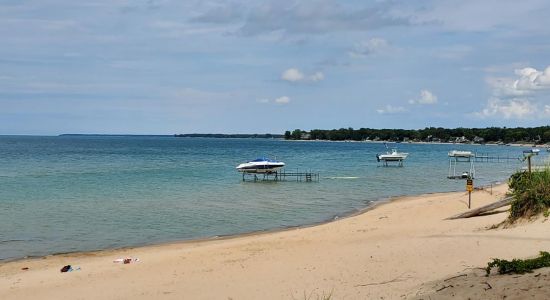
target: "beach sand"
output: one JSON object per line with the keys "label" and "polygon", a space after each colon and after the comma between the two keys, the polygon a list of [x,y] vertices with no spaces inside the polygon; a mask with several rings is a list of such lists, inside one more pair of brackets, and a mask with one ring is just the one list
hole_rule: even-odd
{"label": "beach sand", "polygon": [[[332,299],[391,299],[410,298],[435,292],[439,281],[484,267],[491,258],[512,258],[536,256],[540,250],[550,250],[550,222],[539,220],[506,229],[487,229],[507,218],[505,207],[499,213],[469,219],[449,220],[444,219],[467,209],[468,196],[464,191],[399,198],[357,215],[320,225],[277,232],[256,234],[224,239],[188,242],[124,249],[50,256],[38,259],[28,259],[0,264],[0,299],[149,299],[153,298],[174,299],[322,299],[323,295],[332,295]],[[492,195],[487,191],[476,191],[471,195],[474,208],[503,198],[508,187],[501,185],[493,188]],[[113,263],[114,259],[133,256],[141,261],[128,264]],[[81,267],[79,271],[61,273],[59,269],[68,264]]]}

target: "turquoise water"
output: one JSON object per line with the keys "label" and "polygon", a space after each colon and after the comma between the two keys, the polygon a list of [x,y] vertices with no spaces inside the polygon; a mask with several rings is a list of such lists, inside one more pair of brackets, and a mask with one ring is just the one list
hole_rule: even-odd
{"label": "turquoise water", "polygon": [[[464,181],[447,179],[448,165],[447,152],[454,149],[475,151],[496,155],[520,157],[522,148],[516,147],[467,145],[398,144],[399,150],[410,153],[404,167],[379,167],[374,154],[385,151],[383,144],[334,142],[296,142],[260,139],[211,139],[205,138],[76,136],[46,137],[0,136],[0,256],[2,260],[64,252],[83,251],[150,244],[178,240],[202,238],[316,223],[364,208],[374,201],[394,196],[446,191],[464,190]],[[312,169],[321,175],[320,182],[244,182],[235,168],[236,164],[262,156],[274,157],[287,163],[287,171]],[[503,180],[522,165],[518,159],[504,163],[477,163],[476,185]],[[458,170],[468,170],[466,165]]]}

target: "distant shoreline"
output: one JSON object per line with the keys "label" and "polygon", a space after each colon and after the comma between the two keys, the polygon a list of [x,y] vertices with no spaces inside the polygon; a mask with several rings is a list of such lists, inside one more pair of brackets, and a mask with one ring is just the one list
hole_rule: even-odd
{"label": "distant shoreline", "polygon": [[284,141],[295,142],[327,142],[350,143],[362,143],[385,144],[383,143],[392,144],[404,144],[427,145],[459,145],[482,146],[503,146],[524,147],[541,148],[545,148],[550,145],[544,144],[540,144],[534,145],[530,143],[511,143],[507,144],[487,143],[464,143],[442,142],[427,142],[415,141],[417,142],[410,141],[406,142],[384,141],[382,140],[378,141],[368,140],[364,141],[348,140],[320,140],[322,139],[314,140],[295,140],[289,139]]}
{"label": "distant shoreline", "polygon": [[281,134],[224,134],[199,134],[195,133],[191,134],[173,134],[169,135],[129,134],[66,134],[59,134],[58,137],[174,137],[178,138],[183,137],[211,138],[250,138],[281,139],[285,136]]}

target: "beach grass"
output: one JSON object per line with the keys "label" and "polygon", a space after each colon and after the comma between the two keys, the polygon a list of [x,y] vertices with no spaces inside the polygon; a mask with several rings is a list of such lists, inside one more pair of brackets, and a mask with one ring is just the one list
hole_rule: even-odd
{"label": "beach grass", "polygon": [[511,206],[509,221],[512,223],[521,218],[529,218],[541,214],[548,215],[548,210],[550,207],[550,168],[547,167],[542,170],[530,173],[525,171],[515,173],[510,177],[509,186],[514,199]]}
{"label": "beach grass", "polygon": [[535,258],[527,259],[514,259],[510,261],[501,259],[493,259],[493,261],[489,262],[486,268],[486,272],[487,276],[490,275],[491,269],[497,266],[499,274],[508,274],[512,273],[517,274],[531,273],[533,270],[546,267],[550,267],[550,252],[541,251],[539,256]]}

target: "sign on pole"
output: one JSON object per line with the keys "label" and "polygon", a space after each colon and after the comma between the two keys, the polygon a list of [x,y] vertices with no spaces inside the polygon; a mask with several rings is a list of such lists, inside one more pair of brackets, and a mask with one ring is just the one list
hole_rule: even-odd
{"label": "sign on pole", "polygon": [[468,208],[471,208],[471,193],[473,190],[473,179],[469,178],[468,178],[466,182],[466,190],[467,190],[469,195]]}

